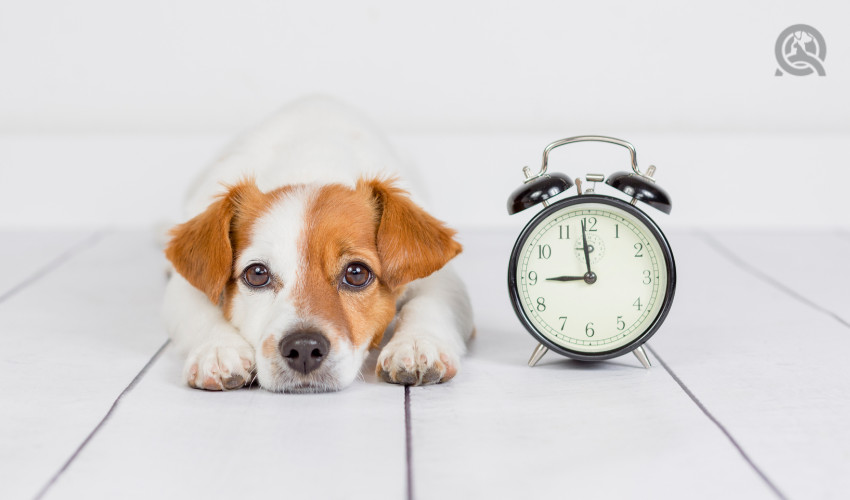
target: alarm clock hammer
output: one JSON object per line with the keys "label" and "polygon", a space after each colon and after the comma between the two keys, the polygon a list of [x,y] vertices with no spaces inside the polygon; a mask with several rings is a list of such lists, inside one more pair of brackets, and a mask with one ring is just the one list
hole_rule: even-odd
{"label": "alarm clock hammer", "polygon": [[[589,361],[607,359],[632,351],[646,368],[652,366],[642,346],[659,328],[669,312],[675,291],[676,269],[670,246],[657,224],[637,205],[638,201],[667,214],[671,208],[670,197],[654,180],[655,167],[650,166],[645,173],[638,168],[635,148],[626,141],[604,136],[577,136],[553,142],[544,149],[541,169],[535,176],[527,166],[523,168],[526,180],[508,199],[508,213],[514,214],[540,204],[544,208],[533,217],[520,234],[511,253],[508,269],[508,287],[512,305],[521,323],[539,343],[528,363],[533,367],[549,349],[570,358]],[[583,191],[581,180],[556,172],[547,172],[549,153],[556,147],[583,141],[610,143],[624,147],[630,151],[632,172],[616,172],[610,175],[588,174],[584,178],[592,185]],[[602,182],[629,196],[628,201],[594,192],[596,183]],[[552,199],[575,186],[577,194],[556,201]]]}

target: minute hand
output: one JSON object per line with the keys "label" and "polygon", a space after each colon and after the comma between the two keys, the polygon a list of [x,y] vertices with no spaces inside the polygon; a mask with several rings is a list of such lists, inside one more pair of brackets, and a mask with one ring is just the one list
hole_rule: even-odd
{"label": "minute hand", "polygon": [[581,221],[583,244],[583,250],[586,262],[587,272],[589,274],[592,272],[591,269],[589,253],[589,249],[587,241],[586,232],[586,224],[584,220]]}
{"label": "minute hand", "polygon": [[585,276],[560,276],[558,277],[546,278],[547,281],[559,281],[563,282],[572,281],[578,281],[585,280]]}

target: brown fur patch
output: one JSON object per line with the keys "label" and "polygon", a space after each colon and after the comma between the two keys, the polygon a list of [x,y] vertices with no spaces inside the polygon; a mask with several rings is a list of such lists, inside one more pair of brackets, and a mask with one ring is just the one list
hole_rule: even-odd
{"label": "brown fur patch", "polygon": [[[356,191],[341,185],[327,185],[319,189],[317,197],[307,211],[307,222],[302,237],[301,252],[304,257],[303,278],[294,294],[297,308],[330,323],[334,330],[345,333],[354,345],[358,346],[378,340],[395,314],[395,296],[386,284],[380,278],[383,269],[375,244],[375,221],[372,203]],[[362,290],[353,290],[341,284],[340,279],[347,265],[355,261],[365,263],[378,278]]]}
{"label": "brown fur patch", "polygon": [[262,209],[264,195],[257,187],[253,180],[244,180],[228,188],[227,192],[219,196],[205,211],[188,221],[173,228],[170,233],[172,237],[165,251],[166,256],[171,262],[176,270],[194,286],[205,293],[212,303],[219,304],[226,285],[231,278],[234,254],[234,243],[238,243],[239,235],[246,233],[240,227],[251,223]]}
{"label": "brown fur patch", "polygon": [[227,192],[221,195],[201,214],[171,230],[172,239],[164,252],[177,271],[194,286],[204,292],[215,305],[223,302],[224,315],[230,320],[232,299],[238,289],[238,281],[241,271],[233,268],[237,256],[250,244],[256,220],[268,211],[276,201],[286,194],[292,187],[288,186],[265,193],[261,192],[253,179],[245,179],[228,188]]}
{"label": "brown fur patch", "polygon": [[[321,188],[315,201],[309,208],[301,248],[305,261],[303,279],[295,293],[298,303],[296,307],[331,323],[336,330],[345,332],[354,345],[361,346],[368,343],[373,347],[379,345],[383,333],[396,313],[395,303],[405,284],[412,280],[424,277],[442,267],[462,249],[452,238],[454,233],[411,201],[405,192],[395,187],[392,181],[360,180],[354,190],[342,185],[328,185]],[[374,272],[375,280],[365,288],[357,290],[341,285],[341,276],[347,265],[356,261],[363,262]]]}
{"label": "brown fur patch", "polygon": [[376,235],[378,253],[385,270],[384,279],[391,288],[425,277],[438,270],[462,251],[462,246],[452,238],[457,233],[413,203],[406,192],[395,186],[394,181],[375,179],[366,181],[361,179],[356,186],[358,190],[364,192],[371,197],[375,206],[379,222]]}
{"label": "brown fur patch", "polygon": [[272,360],[277,359],[280,355],[278,348],[278,344],[274,335],[268,335],[261,345],[262,347],[261,351],[263,356],[267,358]]}

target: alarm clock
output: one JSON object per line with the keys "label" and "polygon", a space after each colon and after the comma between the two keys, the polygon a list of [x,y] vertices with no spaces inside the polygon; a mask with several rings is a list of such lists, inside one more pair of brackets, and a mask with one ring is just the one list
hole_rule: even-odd
{"label": "alarm clock", "polygon": [[[671,211],[670,196],[654,181],[655,167],[650,165],[644,173],[638,168],[636,149],[628,141],[604,136],[576,136],[549,143],[543,151],[542,167],[535,176],[527,166],[523,168],[525,180],[510,196],[507,207],[510,216],[539,204],[543,209],[528,222],[513,245],[508,268],[508,289],[513,308],[520,321],[538,343],[528,363],[532,367],[550,350],[573,359],[586,361],[603,360],[633,352],[646,369],[652,365],[642,346],[662,325],[671,307],[676,287],[676,269],[672,250],[661,229],[642,209],[644,205],[667,214]],[[617,172],[606,177],[601,174],[586,174],[584,186],[580,177],[574,181],[563,173],[547,172],[549,153],[557,147],[587,141],[613,144],[629,149],[632,170]],[[596,184],[602,182],[625,195],[627,199],[596,193]],[[552,200],[573,187],[577,189],[575,195]]]}

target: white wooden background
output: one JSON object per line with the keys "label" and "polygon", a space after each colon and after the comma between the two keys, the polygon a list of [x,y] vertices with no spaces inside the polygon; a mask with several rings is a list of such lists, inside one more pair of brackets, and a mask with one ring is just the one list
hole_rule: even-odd
{"label": "white wooden background", "polygon": [[471,290],[479,332],[457,378],[445,385],[409,389],[380,383],[370,376],[338,394],[282,395],[255,389],[216,393],[192,390],[180,383],[181,360],[171,352],[157,314],[165,280],[163,258],[148,232],[0,232],[0,367],[5,379],[0,389],[0,498],[228,498],[276,495],[297,498],[696,498],[846,498],[850,490],[850,411],[846,354],[850,348],[850,232],[785,232],[672,231],[670,235],[680,275],[674,306],[665,324],[649,344],[654,367],[645,371],[632,356],[594,364],[568,361],[549,353],[533,370],[525,365],[534,344],[515,318],[505,292],[505,262],[517,231],[471,230],[460,233],[466,249],[458,266]]}
{"label": "white wooden background", "polygon": [[[578,121],[562,128],[523,134],[457,133],[423,134],[390,134],[390,139],[403,158],[418,169],[420,188],[431,194],[430,212],[458,227],[514,228],[516,221],[506,216],[506,198],[521,182],[523,165],[538,170],[545,145],[560,138],[590,133],[602,133],[629,140],[636,146],[640,166],[657,165],[657,182],[672,195],[674,210],[664,222],[666,228],[781,228],[800,227],[850,230],[850,213],[846,203],[850,174],[847,162],[850,132],[781,134],[725,133],[650,133],[640,130],[614,128],[590,129]],[[197,174],[233,137],[224,135],[99,135],[71,136],[29,135],[0,135],[0,229],[129,227],[146,229],[181,220],[184,193]],[[580,143],[553,150],[549,168],[576,177],[595,171],[605,174],[630,168],[628,151],[620,147],[603,144]]]}
{"label": "white wooden background", "polygon": [[[546,0],[515,2],[432,0],[426,3],[379,0],[305,2],[300,0],[124,0],[0,1],[0,228],[145,226],[176,218],[187,181],[233,137],[290,100],[315,92],[338,97],[373,118],[426,173],[423,181],[445,194],[433,209],[457,225],[508,227],[501,209],[506,195],[520,180],[522,165],[538,166],[543,147],[553,140],[581,134],[605,134],[633,141],[643,165],[658,165],[660,183],[673,194],[677,205],[667,227],[850,227],[843,204],[850,175],[846,160],[850,133],[850,29],[850,3],[830,0],[752,2],[713,0],[710,5],[673,0],[569,2]],[[820,30],[827,44],[826,76],[776,77],[775,41],[784,28],[802,22]],[[628,165],[626,152],[610,146],[578,145],[553,153],[553,166],[574,175],[601,169],[605,174]],[[815,215],[798,209],[809,204],[818,208]],[[470,191],[476,192],[479,203],[467,203]]]}

